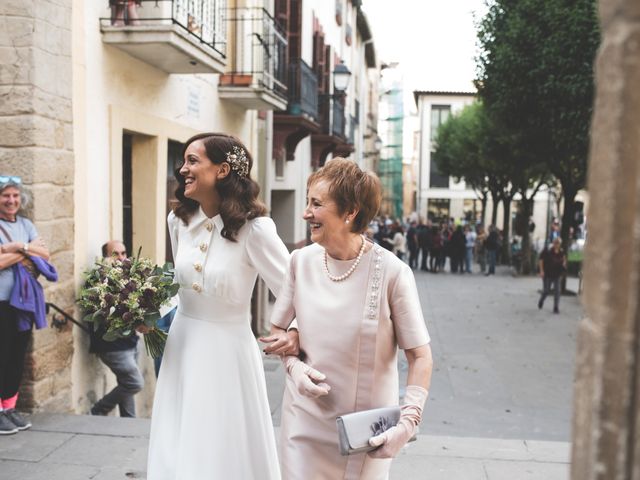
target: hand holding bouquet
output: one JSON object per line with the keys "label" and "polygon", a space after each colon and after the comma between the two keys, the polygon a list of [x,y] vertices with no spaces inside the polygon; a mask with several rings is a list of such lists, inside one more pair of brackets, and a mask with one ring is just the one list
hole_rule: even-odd
{"label": "hand holding bouquet", "polygon": [[137,328],[144,326],[150,331],[143,336],[147,353],[156,358],[162,355],[167,335],[155,325],[161,316],[159,310],[162,305],[168,304],[170,299],[177,293],[179,285],[173,282],[173,272],[171,264],[166,264],[162,267],[156,266],[151,260],[139,257],[139,252],[137,258],[128,258],[122,261],[110,259],[98,259],[92,269],[85,272],[86,282],[80,292],[79,305],[84,309],[85,315],[83,320],[94,323],[95,330],[104,331],[103,340],[112,341],[135,334]]}

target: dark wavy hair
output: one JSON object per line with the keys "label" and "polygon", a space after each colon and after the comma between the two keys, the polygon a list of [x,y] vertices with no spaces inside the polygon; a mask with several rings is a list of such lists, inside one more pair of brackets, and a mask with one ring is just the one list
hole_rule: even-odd
{"label": "dark wavy hair", "polygon": [[[230,169],[229,173],[225,178],[216,180],[215,188],[220,196],[221,202],[219,209],[224,225],[221,235],[231,241],[236,241],[236,236],[240,228],[245,224],[247,220],[266,215],[266,207],[258,198],[260,187],[248,174],[244,177],[239,176],[235,170]],[[231,152],[234,146],[244,149],[249,165],[249,174],[253,164],[253,160],[247,149],[240,140],[231,135],[216,133],[201,133],[192,137],[185,142],[182,152],[183,161],[188,146],[192,143],[199,140],[203,142],[207,157],[213,163],[218,165],[227,161],[227,152]],[[173,209],[175,215],[187,224],[199,207],[199,202],[185,197],[185,180],[178,167],[174,173],[179,185],[175,192],[177,203]]]}

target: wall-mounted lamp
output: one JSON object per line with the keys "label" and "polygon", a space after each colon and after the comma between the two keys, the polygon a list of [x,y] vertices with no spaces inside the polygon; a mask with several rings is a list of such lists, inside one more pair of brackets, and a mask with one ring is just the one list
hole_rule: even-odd
{"label": "wall-mounted lamp", "polygon": [[345,64],[341,61],[335,68],[333,72],[333,79],[334,93],[339,94],[343,94],[347,90],[350,80],[352,74],[351,73]]}

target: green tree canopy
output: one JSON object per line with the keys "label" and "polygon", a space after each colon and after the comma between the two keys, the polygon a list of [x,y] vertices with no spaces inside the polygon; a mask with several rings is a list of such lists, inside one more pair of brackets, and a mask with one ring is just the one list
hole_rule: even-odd
{"label": "green tree canopy", "polygon": [[573,221],[575,193],[585,186],[590,123],[593,101],[593,61],[600,39],[595,0],[488,0],[488,14],[480,21],[478,35],[481,52],[478,58],[478,90],[487,110],[487,114],[511,146],[511,161],[519,165],[520,178],[512,179],[522,190],[527,182],[531,188],[545,174],[552,174],[561,183],[565,202],[563,220],[563,237],[567,240],[569,227]]}

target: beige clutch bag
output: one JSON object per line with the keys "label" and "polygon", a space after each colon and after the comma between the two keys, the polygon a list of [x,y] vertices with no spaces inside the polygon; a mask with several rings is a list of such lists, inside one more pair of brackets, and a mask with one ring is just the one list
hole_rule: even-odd
{"label": "beige clutch bag", "polygon": [[359,453],[370,451],[376,448],[369,445],[368,441],[372,437],[381,433],[396,425],[400,417],[400,406],[393,406],[361,411],[339,416],[336,420],[338,429],[340,454],[344,456]]}

